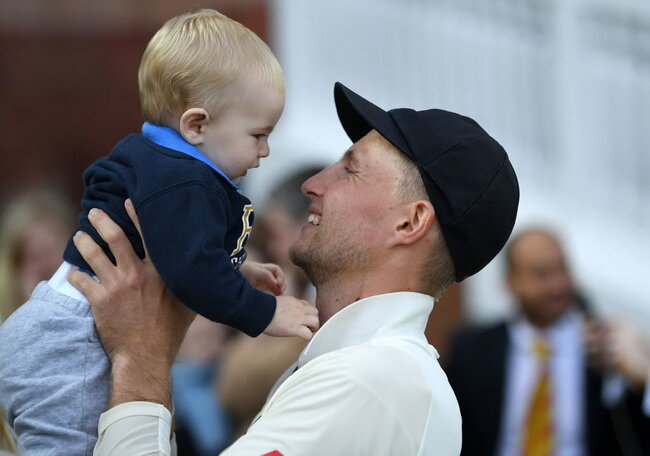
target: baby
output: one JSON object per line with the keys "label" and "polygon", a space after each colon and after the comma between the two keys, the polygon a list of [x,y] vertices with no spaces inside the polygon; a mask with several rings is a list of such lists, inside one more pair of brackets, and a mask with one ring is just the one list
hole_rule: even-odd
{"label": "baby", "polygon": [[[142,58],[138,76],[144,123],[141,134],[130,134],[116,145],[109,156],[96,161],[84,172],[85,191],[78,228],[90,234],[114,261],[111,251],[87,219],[90,208],[102,209],[123,228],[140,257],[144,257],[144,248],[169,289],[183,303],[201,315],[255,336],[262,332],[275,336],[300,336],[308,340],[317,328],[316,309],[307,302],[283,294],[284,273],[275,265],[246,262],[245,246],[253,223],[253,206],[238,190],[237,181],[269,154],[268,138],[284,109],[284,82],[280,65],[267,46],[250,30],[215,11],[203,10],[170,19],[151,39]],[[50,281],[39,284],[30,298],[0,329],[0,403],[17,435],[21,452],[31,455],[91,455],[95,441],[98,417],[106,409],[109,386],[109,362],[96,335],[88,302],[67,280],[67,274],[73,267],[92,273],[70,239],[65,251],[63,264]],[[142,230],[142,239],[124,209],[124,200],[132,199]]]}

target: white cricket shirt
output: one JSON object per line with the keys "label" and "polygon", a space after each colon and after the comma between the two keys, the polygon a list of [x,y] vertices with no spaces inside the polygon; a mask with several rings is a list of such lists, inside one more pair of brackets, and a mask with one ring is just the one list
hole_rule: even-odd
{"label": "white cricket shirt", "polygon": [[[424,335],[424,329],[433,305],[433,297],[418,293],[400,292],[375,296],[361,300],[341,310],[325,323],[300,355],[296,371],[285,379],[270,395],[261,412],[246,434],[224,451],[223,456],[303,456],[371,456],[391,455],[400,456],[458,456],[461,448],[461,419],[457,401],[445,375],[438,363],[436,350],[429,345]],[[152,403],[150,411],[142,410],[142,403],[137,403],[139,408],[129,415],[130,404],[123,404],[103,414],[99,424],[100,438],[95,449],[96,456],[118,455],[110,448],[128,449],[128,455],[152,454],[174,455],[169,444],[170,414],[165,408]],[[160,449],[150,452],[157,444]],[[119,407],[121,413],[112,413]]]}

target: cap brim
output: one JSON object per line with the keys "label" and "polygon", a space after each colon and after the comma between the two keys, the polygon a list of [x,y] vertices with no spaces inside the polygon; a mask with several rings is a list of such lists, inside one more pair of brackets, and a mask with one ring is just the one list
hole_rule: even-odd
{"label": "cap brim", "polygon": [[338,116],[341,123],[348,136],[353,142],[357,142],[373,129],[378,131],[381,135],[408,156],[412,158],[412,154],[398,127],[392,118],[390,114],[362,97],[339,82],[336,82],[334,88],[334,98]]}

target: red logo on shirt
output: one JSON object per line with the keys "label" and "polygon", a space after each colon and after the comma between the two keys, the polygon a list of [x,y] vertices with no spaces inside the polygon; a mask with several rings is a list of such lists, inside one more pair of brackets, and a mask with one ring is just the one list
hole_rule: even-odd
{"label": "red logo on shirt", "polygon": [[284,456],[279,451],[275,450],[275,451],[270,452],[263,455],[261,456]]}

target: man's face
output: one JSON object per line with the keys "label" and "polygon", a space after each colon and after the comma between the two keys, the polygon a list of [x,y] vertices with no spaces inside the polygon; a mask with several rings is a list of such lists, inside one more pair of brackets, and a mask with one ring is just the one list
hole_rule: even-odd
{"label": "man's face", "polygon": [[399,153],[386,147],[386,140],[373,130],[352,146],[339,161],[306,181],[301,188],[311,201],[309,222],[302,228],[300,236],[290,250],[291,259],[306,272],[316,286],[341,273],[351,273],[373,268],[381,249],[392,229],[392,215],[400,204],[395,194],[395,183],[399,175],[389,154]]}
{"label": "man's face", "polygon": [[560,247],[556,240],[547,233],[539,232],[531,232],[518,239],[512,253],[512,268],[508,280],[509,287],[521,306],[523,312],[531,322],[539,326],[546,326],[554,323],[570,306],[574,297],[571,278]]}

